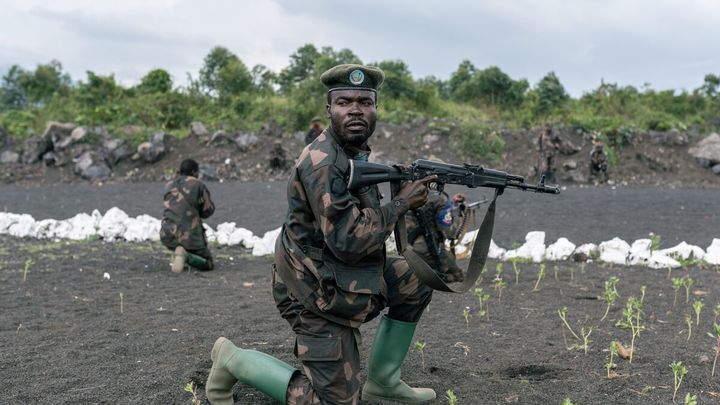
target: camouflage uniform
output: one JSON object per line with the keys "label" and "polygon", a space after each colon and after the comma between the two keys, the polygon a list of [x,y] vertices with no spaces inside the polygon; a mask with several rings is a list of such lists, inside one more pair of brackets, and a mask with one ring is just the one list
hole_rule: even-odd
{"label": "camouflage uniform", "polygon": [[[406,214],[406,222],[408,230],[408,243],[412,244],[413,250],[419,254],[446,282],[463,281],[462,269],[458,266],[452,253],[448,252],[445,247],[445,240],[454,240],[459,233],[462,225],[461,218],[457,209],[453,209],[453,205],[444,193],[430,191],[427,203],[417,210]],[[429,227],[429,231],[433,238],[434,249],[428,245],[425,235],[425,228],[421,225],[421,221]]]}
{"label": "camouflage uniform", "polygon": [[213,268],[212,256],[208,248],[202,220],[209,217],[214,213],[215,207],[210,197],[210,193],[206,186],[196,178],[191,176],[179,176],[178,178],[166,184],[164,195],[164,210],[160,233],[160,240],[169,249],[174,250],[178,245],[182,246],[189,252],[207,259],[207,267],[201,270],[209,270]]}
{"label": "camouflage uniform", "polygon": [[293,376],[288,388],[288,404],[358,404],[360,388],[360,325],[376,317],[385,307],[389,307],[388,318],[404,322],[417,322],[431,299],[432,289],[420,283],[403,258],[387,258],[383,243],[391,233],[398,218],[408,210],[408,203],[400,198],[381,207],[379,190],[375,185],[360,192],[347,191],[345,178],[349,167],[349,159],[368,157],[346,145],[329,127],[310,145],[304,149],[292,174],[288,187],[289,208],[284,226],[276,245],[273,294],[282,317],[288,321],[296,335],[295,354],[303,365],[303,372]]}
{"label": "camouflage uniform", "polygon": [[596,144],[590,154],[590,176],[600,176],[602,181],[608,181],[607,164],[607,156],[604,151],[602,144]]}
{"label": "camouflage uniform", "polygon": [[273,172],[277,170],[284,171],[286,170],[287,166],[286,151],[280,145],[276,145],[270,152],[269,157],[269,169]]}
{"label": "camouflage uniform", "polygon": [[553,133],[552,128],[548,127],[541,134],[538,140],[538,146],[542,161],[541,160],[540,174],[545,175],[548,181],[554,181],[554,159],[558,149],[559,149],[559,137]]}

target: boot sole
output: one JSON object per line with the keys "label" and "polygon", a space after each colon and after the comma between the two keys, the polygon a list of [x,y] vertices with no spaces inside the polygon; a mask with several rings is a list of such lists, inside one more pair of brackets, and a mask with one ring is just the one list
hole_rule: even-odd
{"label": "boot sole", "polygon": [[423,400],[418,401],[406,400],[396,398],[386,397],[370,394],[366,394],[363,392],[361,400],[366,401],[370,400],[375,401],[389,401],[410,404],[421,404],[436,399],[436,395],[431,398]]}
{"label": "boot sole", "polygon": [[173,261],[171,265],[171,271],[174,273],[181,273],[184,268],[186,257],[186,251],[182,246],[178,246],[175,250],[175,253]]}

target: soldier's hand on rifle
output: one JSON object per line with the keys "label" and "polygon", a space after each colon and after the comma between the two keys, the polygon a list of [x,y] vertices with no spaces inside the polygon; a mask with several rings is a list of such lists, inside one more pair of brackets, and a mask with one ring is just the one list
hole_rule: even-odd
{"label": "soldier's hand on rifle", "polygon": [[428,184],[437,180],[437,175],[432,175],[419,180],[409,182],[403,185],[396,197],[407,201],[410,209],[415,209],[421,207],[427,202],[428,194]]}

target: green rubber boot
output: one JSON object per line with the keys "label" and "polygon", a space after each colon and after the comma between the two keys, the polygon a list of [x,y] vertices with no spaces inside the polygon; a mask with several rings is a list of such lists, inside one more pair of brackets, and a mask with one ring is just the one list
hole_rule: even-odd
{"label": "green rubber boot", "polygon": [[400,371],[401,365],[405,358],[417,324],[395,320],[383,316],[378,327],[368,359],[368,377],[362,391],[362,400],[383,400],[414,404],[426,402],[436,398],[435,392],[428,388],[412,388],[400,379]]}
{"label": "green rubber boot", "polygon": [[236,381],[252,386],[282,404],[286,404],[287,389],[291,378],[297,370],[282,361],[264,353],[253,350],[238,349],[233,343],[224,337],[219,337],[211,350],[211,357],[213,364],[206,385],[206,394],[209,401],[212,405],[234,405],[232,389]]}
{"label": "green rubber boot", "polygon": [[199,269],[203,269],[206,268],[208,264],[208,260],[202,257],[192,253],[187,252],[186,255],[186,263],[192,267]]}

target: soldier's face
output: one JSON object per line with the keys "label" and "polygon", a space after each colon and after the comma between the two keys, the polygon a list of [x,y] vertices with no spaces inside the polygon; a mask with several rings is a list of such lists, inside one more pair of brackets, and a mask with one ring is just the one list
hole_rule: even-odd
{"label": "soldier's face", "polygon": [[374,92],[366,90],[335,90],[330,93],[330,103],[327,107],[331,125],[335,133],[345,141],[354,146],[360,146],[364,144],[374,131],[376,123],[377,112]]}

